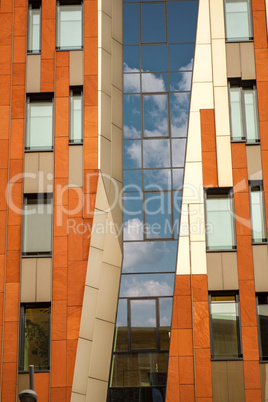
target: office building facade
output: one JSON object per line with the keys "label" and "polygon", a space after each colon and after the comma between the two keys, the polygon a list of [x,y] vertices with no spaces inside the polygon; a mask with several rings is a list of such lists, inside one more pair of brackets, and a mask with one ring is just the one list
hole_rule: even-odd
{"label": "office building facade", "polygon": [[266,401],[268,372],[268,256],[267,252],[268,180],[268,99],[267,1],[261,0],[3,0],[0,4],[0,281],[1,401],[16,401],[20,391],[29,387],[29,364],[35,365],[35,387],[39,401],[116,402]]}

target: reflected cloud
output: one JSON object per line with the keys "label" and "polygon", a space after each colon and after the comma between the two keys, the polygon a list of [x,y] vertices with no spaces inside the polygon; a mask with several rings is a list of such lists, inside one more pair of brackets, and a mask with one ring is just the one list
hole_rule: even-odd
{"label": "reflected cloud", "polygon": [[[140,141],[125,141],[125,147],[124,151],[127,156],[129,161],[126,161],[126,158],[124,158],[124,161],[126,165],[125,168],[140,167],[141,167],[141,145]],[[128,165],[130,164],[131,166]]]}
{"label": "reflected cloud", "polygon": [[135,297],[150,296],[173,295],[173,286],[163,279],[158,281],[154,279],[150,279],[148,280],[144,279],[141,275],[133,277],[124,277],[122,282],[123,292],[124,297]]}
{"label": "reflected cloud", "polygon": [[143,238],[143,224],[141,220],[137,218],[133,218],[135,219],[128,220],[128,221],[124,223],[124,231],[123,236],[125,241],[129,241],[142,240]]}
{"label": "reflected cloud", "polygon": [[170,149],[169,140],[162,139],[160,140],[148,140],[144,141],[143,145],[143,149],[144,167],[148,168],[152,168],[169,167],[170,165]]}
{"label": "reflected cloud", "polygon": [[[124,272],[134,272],[135,268],[142,264],[142,265],[146,264],[153,265],[162,261],[166,253],[166,255],[170,252],[165,242],[143,242],[141,243],[129,244],[125,244],[124,249],[124,263],[123,261]],[[170,266],[170,270],[174,269]]]}
{"label": "reflected cloud", "polygon": [[142,137],[141,136],[141,131],[136,129],[134,126],[130,126],[124,125],[124,138],[134,139]]}

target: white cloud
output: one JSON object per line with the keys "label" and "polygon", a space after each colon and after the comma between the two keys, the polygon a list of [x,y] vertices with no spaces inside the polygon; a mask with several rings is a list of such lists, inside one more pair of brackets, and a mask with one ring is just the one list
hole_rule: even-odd
{"label": "white cloud", "polygon": [[135,219],[128,220],[128,221],[124,223],[124,240],[132,241],[137,240],[142,240],[143,238],[143,224],[141,220],[137,218],[133,218]]}
{"label": "white cloud", "polygon": [[140,141],[131,141],[129,146],[126,148],[126,152],[128,156],[136,165],[138,168],[141,164],[141,145]]}
{"label": "white cloud", "polygon": [[173,293],[173,288],[167,282],[163,281],[158,281],[153,279],[147,280],[142,279],[144,278],[139,278],[136,276],[133,278],[127,278],[124,282],[124,297],[136,297],[149,296],[172,295]]}
{"label": "white cloud", "polygon": [[141,264],[146,265],[154,265],[163,259],[164,254],[168,253],[168,248],[164,242],[138,242],[136,243],[125,243],[124,248],[124,272],[133,272],[133,268],[134,269]]}
{"label": "white cloud", "polygon": [[141,131],[136,129],[135,127],[131,125],[131,126],[124,125],[124,137],[127,138],[140,138],[141,136]]}
{"label": "white cloud", "polygon": [[159,140],[144,141],[143,145],[144,159],[144,163],[145,167],[152,167],[152,165],[154,165],[153,167],[168,167],[170,164],[170,152],[169,141],[167,140],[161,140],[163,139]]}

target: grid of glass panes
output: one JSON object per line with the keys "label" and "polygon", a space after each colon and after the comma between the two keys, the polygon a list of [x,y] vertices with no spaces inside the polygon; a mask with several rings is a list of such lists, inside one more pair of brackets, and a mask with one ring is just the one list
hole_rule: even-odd
{"label": "grid of glass panes", "polygon": [[123,207],[124,213],[123,252],[124,256],[121,280],[114,349],[111,367],[109,401],[136,400],[149,402],[155,400],[165,400],[165,394],[173,293],[175,274],[177,245],[189,110],[198,5],[198,0],[172,0],[142,1],[124,0],[124,151],[124,175],[123,179],[124,191]]}
{"label": "grid of glass panes", "polygon": [[252,242],[255,243],[266,243],[267,241],[266,223],[265,214],[264,196],[263,189],[263,185],[262,181],[250,181],[249,184],[250,193],[249,191],[250,199],[251,220]]}

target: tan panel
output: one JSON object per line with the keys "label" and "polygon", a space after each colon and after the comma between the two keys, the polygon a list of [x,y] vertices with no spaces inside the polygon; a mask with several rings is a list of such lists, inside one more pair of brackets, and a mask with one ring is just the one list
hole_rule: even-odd
{"label": "tan panel", "polygon": [[208,284],[208,289],[209,291],[216,290],[222,290],[224,289],[223,285],[223,281],[222,262],[221,253],[207,253],[207,262]]}
{"label": "tan panel", "polygon": [[118,41],[112,40],[112,84],[122,91],[123,89],[123,72],[122,53],[122,45],[117,42]]}
{"label": "tan panel", "polygon": [[83,394],[81,394],[73,392],[72,391],[71,402],[86,402],[86,396]]}
{"label": "tan panel", "polygon": [[52,266],[52,259],[50,258],[37,258],[37,274],[36,297],[36,301],[39,302],[47,302],[52,300]]}
{"label": "tan panel", "polygon": [[222,137],[216,137],[217,162],[218,174],[218,179],[219,187],[232,187],[233,185],[232,169],[231,150],[230,138],[229,136],[226,136]]}
{"label": "tan panel", "polygon": [[41,55],[27,55],[26,70],[26,92],[40,92],[41,69]]}
{"label": "tan panel", "polygon": [[238,275],[237,254],[236,252],[223,252],[222,255],[223,278],[223,289],[226,290],[230,290],[239,289]]}
{"label": "tan panel", "polygon": [[103,251],[93,247],[90,247],[88,262],[86,281],[86,285],[89,286],[93,287],[97,289],[99,288],[100,277],[101,267],[102,263]]}
{"label": "tan panel", "polygon": [[[73,386],[72,390],[80,394],[86,394],[88,377],[89,363],[91,352],[92,346],[92,342],[84,339],[79,338],[77,350],[76,361],[73,382]],[[71,399],[74,400],[76,399]]]}
{"label": "tan panel", "polygon": [[83,147],[81,144],[80,146],[76,145],[70,145],[69,148],[69,186],[75,186],[82,187],[83,185]]}
{"label": "tan panel", "polygon": [[[117,267],[121,268],[122,260],[122,243],[120,243],[120,239],[117,235],[115,231],[116,230],[108,230],[105,237],[103,252],[103,262],[113,265]],[[108,214],[109,218],[109,223],[110,227],[113,227],[114,220],[113,222],[112,218],[111,213]],[[122,219],[122,214],[121,216],[121,221]],[[120,226],[120,221],[119,224]]]}
{"label": "tan panel", "polygon": [[[26,374],[18,374],[18,393],[19,393],[24,390],[29,389],[29,375],[28,373]],[[19,402],[19,399],[18,400]]]}
{"label": "tan panel", "polygon": [[122,92],[116,88],[112,86],[112,123],[119,127],[120,128],[122,128],[123,120],[122,96]]}
{"label": "tan panel", "polygon": [[103,381],[101,381],[91,378],[89,378],[88,381],[88,389],[91,391],[88,393],[87,402],[102,402],[106,400],[108,383]]}
{"label": "tan panel", "polygon": [[229,402],[245,402],[244,382],[243,361],[227,361],[228,378],[229,398]]}
{"label": "tan panel", "polygon": [[86,339],[91,340],[93,339],[94,325],[96,313],[97,304],[98,296],[98,290],[88,286],[86,286],[84,292],[83,307],[80,326],[80,330],[79,337]]}
{"label": "tan panel", "polygon": [[99,134],[100,134],[110,140],[111,138],[111,97],[106,94],[103,92],[99,91],[99,101],[101,112],[99,128]]}
{"label": "tan panel", "polygon": [[84,55],[83,51],[70,51],[69,54],[69,64],[70,62],[69,69],[69,75],[70,85],[83,85],[84,81]]}
{"label": "tan panel", "polygon": [[254,270],[255,284],[255,288],[256,292],[264,292],[268,291],[268,264],[267,245],[253,245],[253,258]]}
{"label": "tan panel", "polygon": [[[101,26],[99,27],[101,30],[101,38],[99,36],[99,39],[101,39],[101,44],[102,49],[104,49],[109,53],[111,53],[111,43],[112,27],[111,14],[105,13],[101,13],[101,19],[98,20],[101,21]],[[109,3],[111,3],[111,0],[109,0]]]}
{"label": "tan panel", "polygon": [[248,179],[251,180],[262,180],[262,166],[261,153],[261,149],[260,145],[256,145],[252,146],[247,146],[246,149],[247,159],[248,175]]}
{"label": "tan panel", "polygon": [[[110,184],[111,166],[111,141],[107,140],[105,137],[101,136],[100,138],[101,156],[100,162],[101,164],[102,169],[101,170],[105,175],[103,179],[104,180],[105,188],[108,189]],[[107,186],[106,184],[108,180],[109,185]]]}
{"label": "tan panel", "polygon": [[214,86],[226,86],[227,84],[226,67],[226,57],[225,40],[223,39],[213,39],[212,42],[212,54],[213,72],[213,76]]}
{"label": "tan panel", "polygon": [[37,193],[38,191],[38,153],[25,153],[24,166],[24,171],[25,175],[24,182],[24,193]]}
{"label": "tan panel", "polygon": [[37,262],[36,258],[23,258],[22,260],[21,271],[21,302],[36,302],[36,270]]}
{"label": "tan panel", "polygon": [[250,79],[256,79],[255,62],[254,47],[254,43],[252,42],[250,43],[240,43],[240,52],[241,62],[242,78],[243,80]]}
{"label": "tan panel", "polygon": [[230,78],[237,77],[241,77],[241,69],[240,54],[240,50],[239,43],[226,43],[226,51],[227,71],[227,77]]}
{"label": "tan panel", "polygon": [[261,384],[262,400],[263,402],[267,402],[268,400],[268,364],[260,364],[260,368]]}
{"label": "tan panel", "polygon": [[123,21],[122,17],[123,13],[123,4],[122,0],[112,0],[112,37],[118,41],[119,43],[123,43]]}
{"label": "tan panel", "polygon": [[54,168],[54,156],[53,152],[43,152],[39,153],[39,173],[38,188],[38,192],[49,192],[47,193],[53,192],[53,188]]}
{"label": "tan panel", "polygon": [[112,170],[111,173],[112,177],[121,182],[122,182],[123,167],[122,148],[123,147],[122,140],[122,130],[117,127],[113,125],[112,128],[112,135],[111,148],[112,146],[111,165]]}
{"label": "tan panel", "polygon": [[115,322],[116,311],[118,298],[118,294],[113,290],[119,288],[120,276],[121,270],[117,267],[104,263],[103,263],[101,268],[100,283],[99,293],[98,297],[96,317],[106,321]]}
{"label": "tan panel", "polygon": [[100,55],[101,69],[101,80],[99,76],[99,89],[104,92],[108,95],[110,96],[111,94],[111,65],[112,61],[111,54],[106,51],[107,50],[101,49]]}
{"label": "tan panel", "polygon": [[228,400],[228,385],[227,366],[227,362],[225,361],[219,362],[221,361],[212,361],[211,363],[212,379],[213,402],[227,402]]}

